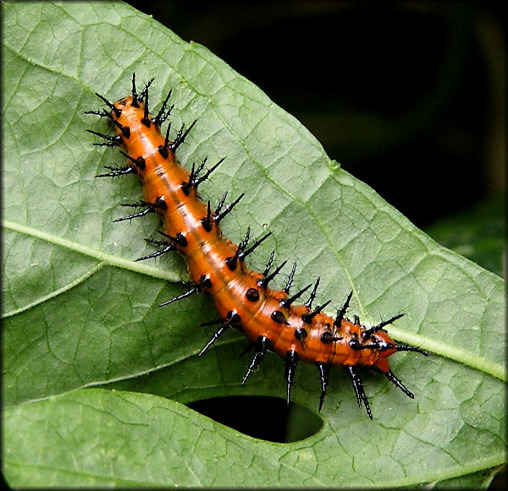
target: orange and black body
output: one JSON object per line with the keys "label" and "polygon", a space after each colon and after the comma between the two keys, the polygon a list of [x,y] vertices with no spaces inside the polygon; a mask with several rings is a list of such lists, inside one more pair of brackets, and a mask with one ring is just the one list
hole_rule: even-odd
{"label": "orange and black body", "polygon": [[289,294],[294,268],[285,289],[273,290],[267,285],[285,263],[270,273],[273,255],[263,274],[247,268],[245,259],[269,234],[248,247],[248,237],[237,246],[222,235],[220,222],[240,198],[224,210],[211,211],[210,205],[199,198],[197,187],[220,163],[200,176],[205,163],[189,171],[178,163],[175,152],[194,124],[186,131],[180,130],[174,142],[162,134],[161,125],[168,117],[171,109],[166,110],[167,98],[157,116],[152,117],[148,111],[148,85],[138,96],[134,76],[132,94],[112,104],[103,97],[98,95],[109,107],[109,111],[90,112],[111,119],[118,135],[112,136],[91,132],[107,140],[103,145],[123,147],[128,160],[127,167],[113,168],[104,176],[113,176],[135,173],[143,184],[144,200],[132,206],[145,206],[143,211],[124,218],[129,219],[154,211],[162,217],[164,242],[154,241],[164,248],[148,257],[156,257],[164,252],[176,250],[185,258],[191,280],[189,291],[165,304],[182,299],[199,290],[210,296],[222,321],[217,332],[203,350],[202,355],[226,329],[238,327],[255,346],[255,354],[242,383],[261,362],[267,348],[286,359],[287,398],[288,404],[297,362],[301,360],[316,364],[319,370],[322,388],[320,410],[324,400],[330,366],[348,367],[359,405],[364,404],[371,419],[372,415],[356,368],[364,366],[377,368],[410,397],[414,396],[390,371],[388,357],[399,351],[414,351],[426,354],[422,349],[394,342],[383,327],[402,316],[398,315],[372,328],[362,327],[357,318],[352,322],[345,317],[351,294],[334,318],[322,312],[329,302],[316,308],[312,307],[319,279],[314,286],[306,303],[295,306],[295,300],[310,289],[310,285],[293,295]]}

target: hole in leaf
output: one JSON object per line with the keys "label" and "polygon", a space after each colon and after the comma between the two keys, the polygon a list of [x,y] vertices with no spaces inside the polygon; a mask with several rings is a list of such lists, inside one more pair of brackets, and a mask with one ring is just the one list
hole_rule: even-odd
{"label": "hole in leaf", "polygon": [[288,408],[284,399],[272,397],[236,396],[206,399],[189,403],[188,407],[220,423],[252,437],[278,443],[288,443],[298,441],[310,437],[319,431],[323,426],[321,418],[311,411],[297,403],[291,403]]}

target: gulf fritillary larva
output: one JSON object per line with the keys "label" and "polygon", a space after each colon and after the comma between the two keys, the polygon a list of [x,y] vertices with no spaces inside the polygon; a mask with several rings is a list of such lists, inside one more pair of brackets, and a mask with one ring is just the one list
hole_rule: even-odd
{"label": "gulf fritillary larva", "polygon": [[224,209],[225,196],[215,211],[200,199],[197,192],[198,185],[205,181],[224,159],[205,171],[205,161],[188,171],[178,163],[175,152],[196,122],[185,130],[182,126],[174,141],[169,140],[169,124],[164,137],[161,132],[161,126],[170,115],[172,108],[167,106],[171,90],[154,118],[148,110],[148,90],[153,78],[138,95],[133,74],[131,95],[112,103],[100,94],[96,94],[110,109],[86,112],[108,118],[116,127],[116,137],[87,130],[105,140],[95,145],[119,146],[127,152],[120,152],[128,159],[126,167],[107,167],[110,171],[97,177],[111,177],[136,174],[143,184],[144,200],[125,206],[142,207],[143,210],[115,221],[128,220],[154,212],[162,217],[164,241],[148,240],[163,248],[141,259],[154,258],[170,251],[178,251],[186,260],[191,281],[187,285],[190,289],[185,293],[162,304],[166,305],[185,298],[197,292],[204,292],[212,298],[221,321],[216,332],[200,353],[201,357],[228,328],[239,328],[255,347],[255,354],[242,381],[243,386],[249,376],[259,365],[269,348],[285,359],[286,399],[288,403],[298,361],[312,362],[318,367],[321,385],[320,410],[323,404],[331,366],[341,366],[346,368],[350,376],[359,406],[363,403],[370,419],[372,415],[357,367],[375,367],[410,398],[415,397],[390,370],[388,357],[399,351],[412,351],[427,355],[423,349],[395,342],[383,328],[404,314],[400,314],[369,328],[361,325],[356,315],[352,321],[345,317],[352,291],[334,318],[322,312],[330,301],[312,309],[319,281],[318,277],[304,305],[294,305],[295,300],[311,288],[311,284],[292,295],[289,294],[295,271],[294,265],[284,290],[272,290],[268,286],[271,281],[283,268],[285,261],[272,271],[273,252],[264,272],[260,273],[247,269],[245,258],[271,234],[265,235],[248,248],[249,232],[240,244],[236,245],[222,235],[220,223],[239,201],[242,195]]}

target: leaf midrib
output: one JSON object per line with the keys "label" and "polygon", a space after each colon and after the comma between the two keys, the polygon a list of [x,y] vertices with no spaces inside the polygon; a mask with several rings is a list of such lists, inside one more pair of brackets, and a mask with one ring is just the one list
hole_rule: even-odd
{"label": "leaf midrib", "polygon": [[182,281],[181,276],[171,271],[165,270],[129,260],[110,254],[98,250],[42,231],[29,226],[18,224],[9,220],[2,220],[2,226],[6,229],[26,235],[49,243],[87,256],[116,267],[137,273],[144,274],[152,277],[170,282],[177,282]]}
{"label": "leaf midrib", "polygon": [[[2,225],[6,229],[39,239],[98,260],[109,265],[137,273],[146,275],[169,282],[177,282],[183,280],[180,276],[170,271],[157,268],[118,257],[66,239],[41,231],[29,226],[18,224],[9,220],[3,220]],[[506,382],[506,374],[504,366],[482,357],[449,344],[405,331],[392,326],[390,332],[394,338],[412,345],[416,345],[435,354],[465,365],[485,373]]]}

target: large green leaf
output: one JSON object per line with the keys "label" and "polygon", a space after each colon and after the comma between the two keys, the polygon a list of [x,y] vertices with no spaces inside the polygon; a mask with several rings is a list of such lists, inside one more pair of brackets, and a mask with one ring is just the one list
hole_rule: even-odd
{"label": "large green leaf", "polygon": [[[459,478],[459,483],[486,483],[493,469],[505,462],[504,281],[431,240],[370,189],[329,160],[319,143],[294,118],[272,103],[267,96],[200,45],[186,43],[153,20],[121,3],[3,3],[4,202],[3,241],[3,329],[4,475],[11,486],[91,485],[272,486],[397,486]],[[417,396],[412,402],[383,378],[366,374],[366,388],[374,414],[372,423],[358,408],[344,373],[335,370],[322,413],[323,429],[311,438],[291,444],[275,444],[251,438],[216,423],[180,404],[214,396],[243,394],[283,396],[282,362],[271,355],[243,389],[239,387],[246,360],[237,358],[245,343],[240,334],[228,333],[205,357],[196,357],[213,330],[198,325],[214,316],[209,300],[198,296],[161,309],[157,305],[184,290],[171,282],[187,277],[181,258],[167,255],[156,263],[137,263],[132,260],[151,251],[142,239],[156,236],[156,217],[115,224],[113,220],[129,212],[118,206],[141,199],[140,184],[133,179],[95,179],[105,165],[123,165],[118,151],[91,146],[96,139],[84,130],[108,131],[103,122],[83,112],[100,106],[94,91],[115,100],[128,94],[133,70],[140,82],[155,76],[150,101],[155,102],[173,88],[173,128],[199,121],[178,153],[182,163],[226,159],[201,192],[213,202],[227,190],[232,198],[246,192],[240,207],[223,223],[226,234],[238,243],[249,224],[255,236],[269,229],[273,234],[250,259],[250,267],[261,269],[273,247],[279,260],[298,260],[297,288],[321,277],[320,297],[339,307],[350,290],[354,292],[351,309],[368,325],[403,311],[407,314],[389,329],[395,338],[430,350],[430,359],[410,353],[393,356],[392,369]],[[316,412],[320,389],[314,367],[300,367],[292,399]]]}

